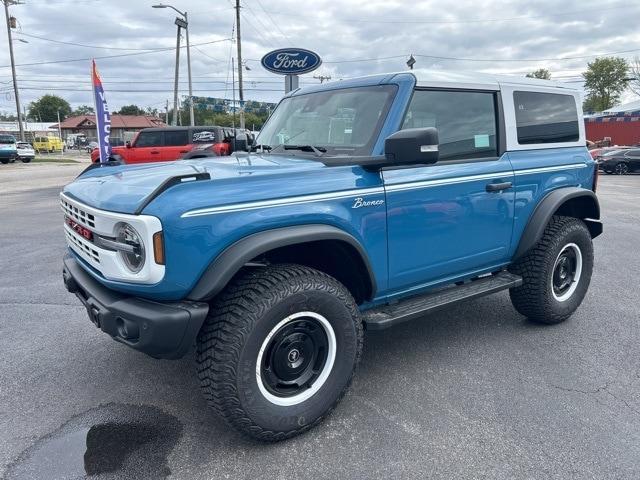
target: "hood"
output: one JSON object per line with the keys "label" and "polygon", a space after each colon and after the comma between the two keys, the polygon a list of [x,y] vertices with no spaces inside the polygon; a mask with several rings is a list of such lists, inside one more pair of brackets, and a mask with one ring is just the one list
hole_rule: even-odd
{"label": "hood", "polygon": [[249,154],[240,154],[231,156],[135,165],[108,166],[95,168],[83,173],[63,189],[63,193],[85,204],[98,209],[122,213],[133,214],[145,200],[151,194],[168,179],[173,177],[199,173],[209,173],[211,182],[249,175],[256,175],[305,169],[322,168],[323,164],[304,157]]}

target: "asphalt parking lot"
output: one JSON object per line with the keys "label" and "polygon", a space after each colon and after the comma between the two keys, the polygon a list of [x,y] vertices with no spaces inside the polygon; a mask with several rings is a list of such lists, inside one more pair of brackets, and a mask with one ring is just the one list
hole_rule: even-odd
{"label": "asphalt parking lot", "polygon": [[307,434],[279,444],[261,444],[240,437],[211,412],[200,394],[192,356],[178,361],[156,361],[116,343],[95,328],[76,298],[66,292],[61,282],[61,258],[65,249],[57,193],[84,165],[0,165],[0,478],[83,478],[85,472],[103,478],[407,478],[640,479],[640,281],[640,175],[601,177],[599,192],[606,232],[595,241],[596,266],[589,294],[578,312],[566,323],[551,327],[531,324],[513,310],[506,292],[484,298],[382,333],[367,332],[362,362],[351,390],[327,421]]}

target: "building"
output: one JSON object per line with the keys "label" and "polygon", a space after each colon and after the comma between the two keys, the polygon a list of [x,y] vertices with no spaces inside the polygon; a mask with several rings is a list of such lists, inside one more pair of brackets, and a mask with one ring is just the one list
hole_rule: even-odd
{"label": "building", "polygon": [[[111,114],[111,137],[125,140],[129,140],[133,133],[137,132],[145,128],[156,127],[165,127],[166,125],[162,120],[154,116],[140,115],[127,115]],[[93,138],[97,137],[96,130],[95,115],[83,115],[79,116],[68,117],[60,123],[60,130],[64,139],[73,134],[83,134],[88,138]],[[59,125],[55,124],[52,128],[57,129]]]}
{"label": "building", "polygon": [[640,100],[635,101],[613,107],[605,112],[585,117],[585,127],[587,139],[594,142],[600,142],[606,139],[610,139],[609,145],[636,145],[640,144]]}
{"label": "building", "polygon": [[[41,123],[37,122],[23,121],[23,127],[25,134],[25,140],[31,142],[37,136],[58,135],[58,131],[52,123]],[[19,139],[19,127],[17,121],[0,121],[0,133],[11,134]]]}

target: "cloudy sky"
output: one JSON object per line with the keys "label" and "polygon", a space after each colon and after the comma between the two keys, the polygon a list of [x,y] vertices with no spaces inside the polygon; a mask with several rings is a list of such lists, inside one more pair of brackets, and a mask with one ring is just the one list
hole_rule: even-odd
{"label": "cloudy sky", "polygon": [[[277,101],[283,90],[283,78],[265,71],[258,61],[270,49],[295,46],[316,50],[325,62],[318,71],[302,76],[302,86],[319,82],[312,75],[329,75],[334,80],[365,74],[406,69],[405,61],[412,53],[421,68],[472,70],[520,75],[540,67],[548,68],[555,79],[579,85],[579,75],[595,54],[617,54],[630,60],[640,53],[640,3],[626,0],[523,0],[504,2],[493,0],[424,1],[362,0],[242,0],[242,49],[249,70],[245,70],[245,99]],[[18,22],[14,43],[20,91],[24,105],[46,93],[55,93],[67,99],[73,106],[92,103],[89,88],[89,58],[96,57],[112,110],[129,103],[163,109],[166,100],[172,98],[175,51],[174,11],[167,9],[153,9],[154,0],[23,0],[25,4],[9,7]],[[235,45],[230,40],[235,17],[232,0],[170,0],[174,6],[189,13],[194,95],[231,98],[230,58],[236,56]],[[10,112],[14,109],[6,34],[2,32],[0,55],[0,111]],[[182,49],[181,94],[187,93],[186,54]]]}

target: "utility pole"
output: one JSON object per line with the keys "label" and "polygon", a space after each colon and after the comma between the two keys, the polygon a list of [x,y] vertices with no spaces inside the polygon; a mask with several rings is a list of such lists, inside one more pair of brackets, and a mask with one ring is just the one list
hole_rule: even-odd
{"label": "utility pole", "polygon": [[169,124],[169,101],[167,98],[165,106],[165,122],[168,126]]}
{"label": "utility pole", "polygon": [[327,81],[331,80],[332,77],[330,75],[326,76],[322,75],[317,75],[319,76],[313,76],[314,79],[319,79],[321,84],[325,82],[323,81]]}
{"label": "utility pole", "polygon": [[174,89],[174,97],[173,108],[174,108],[172,121],[172,125],[175,126],[177,125],[178,111],[178,100],[179,66],[180,42],[180,30],[181,28],[178,24],[177,29],[176,56],[175,70]]}
{"label": "utility pole", "polygon": [[186,36],[187,56],[188,78],[189,102],[190,126],[195,126],[194,117],[193,97],[192,90],[192,79],[191,70],[190,51],[189,30],[187,12],[183,12],[185,22],[187,26],[185,28]]}
{"label": "utility pole", "polygon": [[17,81],[13,48],[13,43],[11,29],[11,18],[9,14],[8,6],[19,4],[19,2],[15,0],[2,0],[4,5],[6,20],[10,57],[10,61],[12,70],[12,76],[13,82],[18,124],[21,141],[25,141],[25,135],[21,116],[22,112],[21,111],[18,86]]}
{"label": "utility pole", "polygon": [[241,47],[241,32],[240,19],[241,15],[240,8],[240,0],[236,0],[236,20],[237,42],[237,52],[238,76],[238,80],[239,84],[238,89],[240,105],[240,128],[245,129],[244,112],[243,107],[244,103],[243,86],[243,73],[242,69],[243,67]]}

